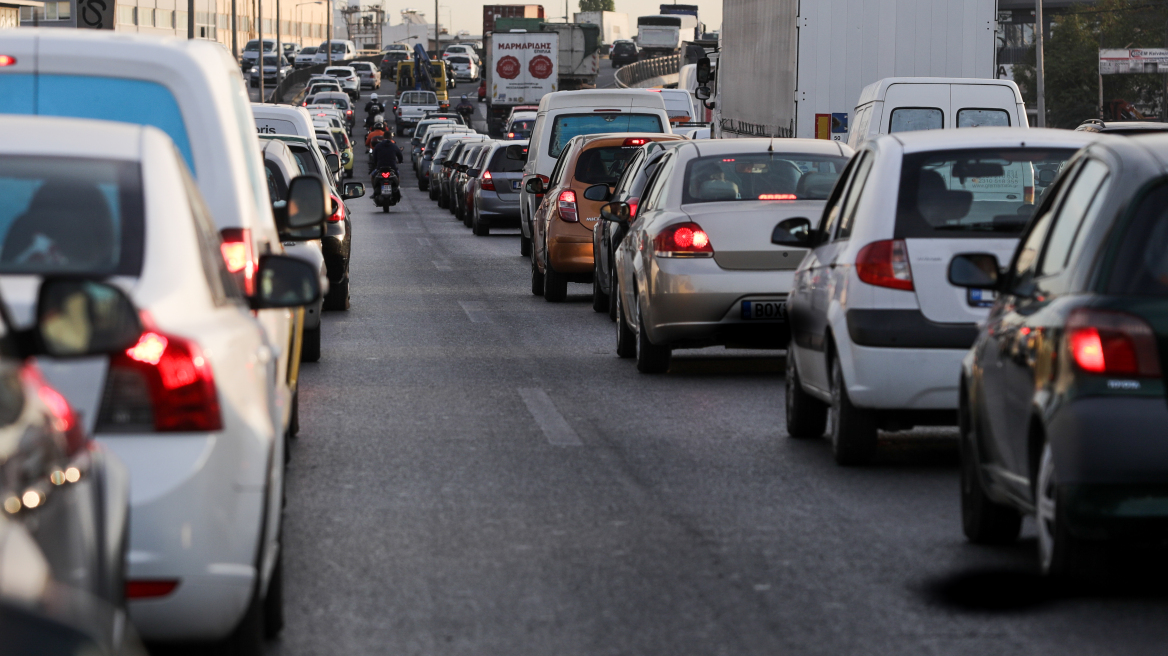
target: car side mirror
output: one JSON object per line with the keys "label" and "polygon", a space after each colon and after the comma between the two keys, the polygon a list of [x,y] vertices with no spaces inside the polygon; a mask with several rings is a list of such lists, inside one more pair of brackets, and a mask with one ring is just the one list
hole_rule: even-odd
{"label": "car side mirror", "polygon": [[329,199],[324,182],[314,174],[306,174],[295,178],[289,183],[288,200],[273,203],[273,211],[278,231],[282,240],[290,240],[303,241],[322,238],[324,232],[323,227]]}
{"label": "car side mirror", "polygon": [[627,225],[631,219],[631,208],[627,203],[619,202],[611,202],[604,205],[600,208],[600,218],[603,220]]}
{"label": "car side mirror", "polygon": [[527,193],[540,195],[544,192],[542,180],[536,177],[532,177],[524,185],[524,189]]}
{"label": "car side mirror", "polygon": [[999,287],[1001,279],[999,263],[995,255],[988,253],[966,253],[955,255],[951,261],[948,270],[948,281],[954,286],[966,288],[995,290]]}
{"label": "car side mirror", "polygon": [[703,85],[694,90],[694,94],[696,98],[703,101],[707,100],[712,97],[712,93],[711,89],[707,86]]}
{"label": "car side mirror", "polygon": [[366,192],[364,184],[359,182],[351,182],[344,185],[341,196],[343,200],[347,200],[355,198],[359,198],[364,196]]}
{"label": "car side mirror", "polygon": [[29,332],[15,334],[24,356],[46,355],[58,358],[83,357],[117,352],[132,347],[138,342],[143,330],[138,311],[124,291],[108,283],[73,278],[69,279],[45,279],[39,290],[35,325]]}
{"label": "car side mirror", "polygon": [[255,296],[250,299],[251,309],[282,308],[298,307],[313,304],[321,298],[321,289],[319,273],[312,264],[299,258],[281,255],[264,255],[260,259],[256,277],[257,283]]}
{"label": "car side mirror", "polygon": [[528,154],[528,147],[520,144],[514,144],[508,146],[505,151],[507,159],[522,161],[526,161]]}
{"label": "car side mirror", "polygon": [[813,233],[810,220],[804,217],[788,218],[780,222],[773,228],[771,243],[776,245],[803,248],[808,248],[812,246],[812,239]]}
{"label": "car side mirror", "polygon": [[711,60],[707,57],[703,57],[696,62],[696,68],[695,73],[697,82],[704,87],[710,80],[711,74]]}
{"label": "car side mirror", "polygon": [[610,194],[608,185],[604,184],[596,184],[585,189],[583,193],[583,197],[588,200],[601,202],[608,201]]}
{"label": "car side mirror", "polygon": [[341,165],[339,157],[335,153],[325,154],[326,162],[331,172],[335,173],[339,172]]}

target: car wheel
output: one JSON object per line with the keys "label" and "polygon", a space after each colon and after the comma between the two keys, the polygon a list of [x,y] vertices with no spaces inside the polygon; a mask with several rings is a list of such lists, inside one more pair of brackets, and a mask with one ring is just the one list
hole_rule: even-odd
{"label": "car wheel", "polygon": [[346,277],[346,280],[331,286],[329,293],[325,298],[324,309],[332,311],[344,311],[350,309],[349,281]]}
{"label": "car wheel", "polygon": [[531,291],[533,295],[540,296],[544,295],[544,275],[539,271],[536,263],[534,257],[531,260],[531,269],[532,273],[531,278]]}
{"label": "car wheel", "polygon": [[429,197],[431,201],[437,201],[438,199],[437,191],[434,185],[428,185]]}
{"label": "car wheel", "polygon": [[471,223],[472,233],[476,236],[488,236],[490,233],[490,227],[482,218],[478,211],[476,209],[472,215]]}
{"label": "car wheel", "polygon": [[265,630],[264,623],[265,609],[257,588],[253,593],[252,598],[244,615],[232,633],[224,642],[222,653],[234,656],[262,656],[265,652]]}
{"label": "car wheel", "polygon": [[284,591],[282,562],[283,558],[283,544],[277,554],[277,560],[270,579],[267,593],[264,598],[263,607],[263,628],[264,636],[269,639],[277,637],[285,626],[284,609]]}
{"label": "car wheel", "polygon": [[385,202],[382,206],[381,208],[384,214],[385,213],[389,213],[389,210],[390,206],[389,202]]}
{"label": "car wheel", "polygon": [[418,186],[419,190],[424,191],[428,191],[428,185],[426,181],[426,178],[419,175],[418,180]]}
{"label": "car wheel", "polygon": [[474,220],[473,213],[465,207],[465,203],[460,205],[460,214],[465,227],[473,229]]}
{"label": "car wheel", "polygon": [[315,329],[303,329],[301,360],[304,362],[319,362],[321,353],[320,351],[321,341],[321,326],[318,325]]}
{"label": "car wheel", "polygon": [[637,368],[640,372],[648,374],[656,374],[665,373],[669,367],[672,349],[668,347],[653,344],[648,337],[642,315],[638,311],[637,352]]}
{"label": "car wheel", "polygon": [[610,259],[610,283],[609,306],[608,311],[610,320],[615,321],[617,316],[619,297],[619,290],[617,284],[617,280],[615,264],[615,254]]}
{"label": "car wheel", "polygon": [[610,304],[609,296],[603,292],[600,286],[599,280],[601,276],[598,269],[598,265],[594,261],[593,287],[593,292],[592,307],[595,312],[600,313],[607,312]]}
{"label": "car wheel", "polygon": [[566,299],[567,285],[567,277],[563,274],[555,271],[548,260],[547,249],[545,246],[544,261],[544,297],[547,302],[562,302]]}
{"label": "car wheel", "polygon": [[796,365],[793,349],[788,347],[786,358],[785,396],[786,426],[789,437],[796,438],[820,438],[825,432],[828,415],[828,407],[821,401],[808,394],[802,387]]}
{"label": "car wheel", "polygon": [[853,406],[848,395],[839,358],[835,356],[832,360],[831,394],[832,402],[830,411],[831,425],[831,439],[834,456],[837,464],[845,466],[861,465],[870,462],[875,453],[877,444],[877,431],[875,421],[871,413]]}
{"label": "car wheel", "polygon": [[636,333],[628,324],[627,319],[623,310],[623,304],[620,299],[614,288],[614,293],[616,308],[616,316],[615,320],[617,333],[617,344],[616,349],[618,357],[625,359],[634,358],[637,354],[637,337]]}
{"label": "car wheel", "polygon": [[532,247],[531,240],[527,237],[521,234],[520,245],[520,252],[521,256],[530,256]]}
{"label": "car wheel", "polygon": [[1052,449],[1049,442],[1045,441],[1039,463],[1034,492],[1037,545],[1040,569],[1044,575],[1061,578],[1082,577],[1096,573],[1087,544],[1071,535],[1067,524],[1065,507],[1060,502],[1060,491]]}
{"label": "car wheel", "polygon": [[1022,515],[1013,508],[995,502],[987,496],[980,475],[980,460],[978,456],[977,439],[968,417],[968,412],[962,409],[960,444],[960,493],[963,531],[968,540],[976,544],[1006,544],[1016,540],[1021,530]]}

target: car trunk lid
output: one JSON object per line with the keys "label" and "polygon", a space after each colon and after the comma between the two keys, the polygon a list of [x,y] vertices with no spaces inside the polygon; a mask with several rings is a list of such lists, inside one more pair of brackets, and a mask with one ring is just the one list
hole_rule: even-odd
{"label": "car trunk lid", "polygon": [[1012,256],[1018,240],[1014,238],[911,238],[905,240],[916,295],[922,314],[931,321],[941,323],[975,323],[985,319],[993,297],[992,293],[956,287],[948,282],[948,267],[954,256],[961,253],[982,252],[994,254],[1000,262],[1008,262]]}
{"label": "car trunk lid", "polygon": [[786,219],[798,217],[814,219],[822,213],[825,201],[763,201],[747,200],[683,205],[682,210],[707,233],[714,252],[714,259],[720,268],[731,270],[795,270],[806,254],[807,249],[778,246],[770,242],[775,225]]}

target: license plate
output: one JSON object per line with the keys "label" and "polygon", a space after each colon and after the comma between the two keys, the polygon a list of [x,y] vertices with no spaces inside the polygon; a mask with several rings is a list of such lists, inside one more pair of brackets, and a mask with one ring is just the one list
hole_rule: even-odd
{"label": "license plate", "polygon": [[391,185],[387,185],[383,184],[381,188],[381,193],[382,195],[386,195],[391,193]]}
{"label": "license plate", "polygon": [[742,319],[747,320],[786,320],[786,311],[785,302],[779,301],[742,301],[741,312]]}
{"label": "license plate", "polygon": [[967,290],[967,302],[969,306],[979,308],[987,308],[992,307],[996,299],[997,295],[996,291],[992,290],[974,289]]}
{"label": "license plate", "polygon": [[521,181],[517,180],[512,180],[511,182],[511,186],[512,190],[520,190],[521,185]]}

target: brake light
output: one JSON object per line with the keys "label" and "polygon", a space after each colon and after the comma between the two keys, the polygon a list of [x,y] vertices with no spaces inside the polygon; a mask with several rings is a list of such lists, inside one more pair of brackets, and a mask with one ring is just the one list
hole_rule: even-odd
{"label": "brake light", "polygon": [[1067,341],[1073,360],[1079,368],[1088,373],[1145,377],[1161,377],[1161,369],[1155,335],[1151,327],[1141,318],[1121,312],[1081,308],[1072,312],[1066,324]]}
{"label": "brake light", "polygon": [[654,238],[654,250],[657,257],[675,258],[692,257],[713,257],[714,252],[707,233],[697,224],[693,222],[686,222],[668,226]]}
{"label": "brake light", "polygon": [[392,175],[389,171],[385,171],[380,174],[382,178],[388,178]]}
{"label": "brake light", "polygon": [[578,216],[576,200],[576,195],[573,190],[569,189],[561,192],[558,198],[558,210],[559,218],[566,222],[578,222]]}
{"label": "brake light", "polygon": [[758,197],[759,200],[796,200],[797,198],[795,194],[784,193],[782,194],[760,194]]}
{"label": "brake light", "polygon": [[860,280],[871,285],[908,291],[914,291],[912,274],[908,259],[906,243],[902,240],[883,240],[870,243],[860,250],[856,259],[856,271]]}
{"label": "brake light", "polygon": [[229,228],[221,231],[221,251],[228,271],[234,275],[239,286],[246,296],[250,296],[254,294],[256,262],[252,250],[249,229]]}
{"label": "brake light", "polygon": [[175,590],[178,586],[179,580],[131,580],[125,582],[125,597],[128,599],[135,599],[161,597],[169,594]]}
{"label": "brake light", "polygon": [[111,356],[95,432],[164,432],[215,431],[222,429],[222,421],[214,378],[210,365],[194,341],[148,328],[133,347]]}
{"label": "brake light", "polygon": [[346,115],[351,116],[352,116],[353,112],[353,110],[349,109],[351,110],[346,110]]}
{"label": "brake light", "polygon": [[1034,190],[1034,186],[1023,186],[1023,204],[1028,204],[1033,205],[1035,197]]}
{"label": "brake light", "polygon": [[15,65],[17,61],[15,57],[8,55],[0,55],[0,67],[3,67]]}
{"label": "brake light", "polygon": [[644,138],[626,138],[623,143],[624,146],[642,146],[648,143],[650,139]]}
{"label": "brake light", "polygon": [[507,138],[509,139],[513,139],[515,135],[515,133],[514,132],[510,132],[507,134]]}
{"label": "brake light", "polygon": [[639,197],[632,197],[625,202],[630,207],[630,218],[635,218],[637,211],[639,203]]}
{"label": "brake light", "polygon": [[491,172],[487,169],[482,175],[481,190],[497,191],[496,190]]}
{"label": "brake light", "polygon": [[344,206],[340,199],[336,196],[330,193],[330,197],[333,205],[333,212],[327,217],[327,221],[334,223],[341,222],[344,218]]}

